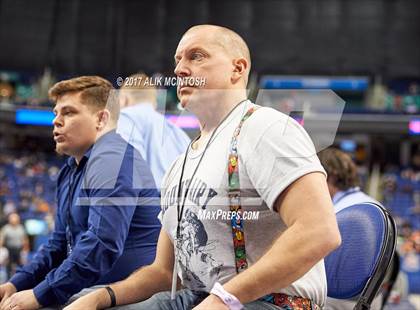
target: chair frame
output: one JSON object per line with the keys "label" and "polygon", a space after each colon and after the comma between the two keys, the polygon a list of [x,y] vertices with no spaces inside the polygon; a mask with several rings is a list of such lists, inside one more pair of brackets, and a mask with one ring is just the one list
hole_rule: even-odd
{"label": "chair frame", "polygon": [[389,298],[393,288],[395,284],[400,271],[400,259],[399,255],[397,251],[395,251],[393,259],[389,268],[389,274],[386,276],[388,277],[385,281],[386,286],[383,289],[382,309],[383,309],[387,302]]}
{"label": "chair frame", "polygon": [[397,235],[397,229],[396,224],[390,213],[382,205],[371,203],[362,203],[378,207],[382,212],[384,216],[385,226],[385,230],[384,239],[379,257],[371,277],[367,281],[360,295],[359,295],[357,303],[354,310],[362,310],[369,309],[372,302],[380,288],[384,280],[387,271],[391,264],[396,249]]}

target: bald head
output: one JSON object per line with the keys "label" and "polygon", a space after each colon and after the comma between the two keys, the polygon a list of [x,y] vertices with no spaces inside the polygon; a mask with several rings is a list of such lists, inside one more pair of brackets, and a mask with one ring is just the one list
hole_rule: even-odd
{"label": "bald head", "polygon": [[187,30],[184,36],[190,33],[198,31],[204,31],[211,37],[213,42],[218,45],[222,47],[228,55],[229,55],[234,59],[240,58],[244,58],[248,62],[247,71],[245,75],[246,83],[247,81],[251,66],[251,60],[249,48],[243,38],[238,34],[232,30],[228,28],[220,26],[214,25],[209,25],[200,25],[194,26]]}

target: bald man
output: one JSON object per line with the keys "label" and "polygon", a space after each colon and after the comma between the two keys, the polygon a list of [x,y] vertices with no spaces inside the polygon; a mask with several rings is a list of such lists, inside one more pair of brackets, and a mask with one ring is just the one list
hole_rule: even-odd
{"label": "bald man", "polygon": [[205,78],[205,85],[193,88],[187,83],[179,84],[177,92],[182,106],[196,115],[200,121],[201,133],[190,145],[185,153],[176,160],[165,175],[163,182],[160,218],[162,225],[154,263],[137,271],[125,280],[94,292],[76,301],[67,309],[99,309],[117,305],[125,305],[122,309],[318,309],[323,306],[326,296],[326,279],[323,258],[340,244],[341,240],[328,191],[325,172],[319,162],[312,141],[300,125],[285,115],[269,108],[259,107],[247,100],[246,89],[251,62],[247,45],[240,36],[227,28],[209,25],[200,25],[189,29],[180,40],[175,55],[175,74],[185,82],[192,78]]}

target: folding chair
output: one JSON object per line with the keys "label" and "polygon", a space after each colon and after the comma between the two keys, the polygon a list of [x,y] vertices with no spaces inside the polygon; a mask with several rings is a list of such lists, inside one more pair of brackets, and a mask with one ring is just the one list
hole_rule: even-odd
{"label": "folding chair", "polygon": [[380,288],[395,252],[396,242],[396,225],[389,212],[379,205],[372,203],[361,203],[345,208],[336,214],[342,240],[341,246],[325,258],[325,264],[327,277],[328,291],[328,296],[337,299],[356,299],[357,303],[354,309],[360,310],[369,309],[372,301]]}
{"label": "folding chair", "polygon": [[383,297],[382,302],[382,307],[383,309],[386,304],[390,296],[395,283],[399,274],[400,268],[400,259],[397,251],[395,251],[394,256],[390,265],[387,278],[383,286],[382,297]]}

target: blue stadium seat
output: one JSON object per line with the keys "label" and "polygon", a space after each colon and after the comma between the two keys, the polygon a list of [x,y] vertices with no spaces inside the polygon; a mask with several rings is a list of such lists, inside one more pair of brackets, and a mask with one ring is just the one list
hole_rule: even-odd
{"label": "blue stadium seat", "polygon": [[396,242],[396,226],[394,221],[390,214],[382,206],[371,203],[362,203],[344,209],[336,214],[342,240],[341,246],[325,258],[325,264],[327,277],[328,291],[328,296],[337,299],[348,299],[357,297],[357,303],[355,309],[370,309],[370,305],[375,296],[380,288],[395,252]]}

